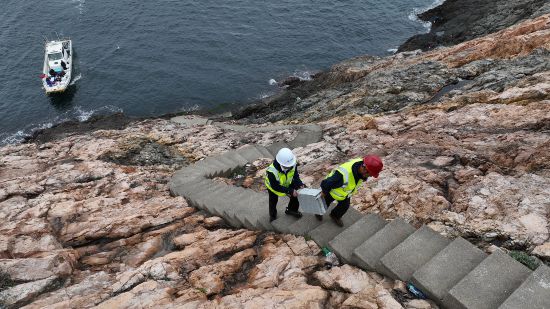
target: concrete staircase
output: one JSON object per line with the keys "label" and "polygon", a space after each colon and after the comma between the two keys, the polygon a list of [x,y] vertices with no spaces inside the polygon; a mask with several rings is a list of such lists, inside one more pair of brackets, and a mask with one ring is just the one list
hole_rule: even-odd
{"label": "concrete staircase", "polygon": [[[278,143],[268,147],[249,146],[200,161],[175,173],[170,183],[171,194],[184,196],[192,206],[222,217],[232,226],[309,236],[320,246],[329,246],[342,261],[369,271],[375,271],[395,279],[411,282],[443,308],[461,308],[476,309],[501,308],[506,309],[519,308],[550,309],[550,268],[543,265],[533,272],[507,255],[498,251],[488,256],[463,238],[457,238],[451,241],[425,226],[417,230],[400,218],[388,221],[376,214],[363,215],[351,207],[343,218],[345,227],[337,227],[326,214],[321,222],[312,215],[305,214],[299,219],[281,213],[276,221],[269,222],[267,194],[213,182],[211,178],[218,176],[228,176],[236,169],[259,158],[272,158],[281,147],[298,147],[319,141],[322,137],[322,130],[317,125],[294,126],[279,126],[255,128],[214,123],[206,119],[196,119],[186,122],[185,117],[177,117],[172,120],[186,125],[207,124],[218,125],[225,129],[243,132],[264,132],[272,130],[291,129],[300,131],[297,138],[289,143]],[[279,200],[280,209],[288,202],[287,197]]]}

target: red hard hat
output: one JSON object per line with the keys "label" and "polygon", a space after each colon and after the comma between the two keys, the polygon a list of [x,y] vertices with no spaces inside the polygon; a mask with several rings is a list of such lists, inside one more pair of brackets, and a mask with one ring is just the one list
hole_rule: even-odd
{"label": "red hard hat", "polygon": [[369,174],[375,178],[378,178],[380,171],[382,171],[383,167],[383,163],[380,157],[379,157],[375,155],[368,155],[364,157],[363,162]]}

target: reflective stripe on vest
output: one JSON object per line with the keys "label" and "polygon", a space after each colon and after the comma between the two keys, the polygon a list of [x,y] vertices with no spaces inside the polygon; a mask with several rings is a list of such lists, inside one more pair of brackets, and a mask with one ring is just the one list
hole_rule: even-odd
{"label": "reflective stripe on vest", "polygon": [[357,158],[349,161],[341,165],[337,168],[330,172],[326,178],[333,176],[335,172],[339,172],[343,177],[343,184],[341,187],[333,189],[329,192],[332,197],[336,200],[341,201],[352,195],[356,192],[358,187],[362,184],[362,180],[360,179],[356,182],[352,169],[353,164],[360,162],[364,159],[361,158]]}
{"label": "reflective stripe on vest", "polygon": [[272,173],[281,186],[288,188],[292,182],[294,175],[295,171],[295,167],[289,170],[287,174],[280,172],[275,168],[274,164],[272,164],[266,169],[266,174],[264,178],[264,182],[266,186],[270,191],[279,196],[284,196],[287,194],[286,193],[275,191],[271,186],[268,176],[269,173]]}

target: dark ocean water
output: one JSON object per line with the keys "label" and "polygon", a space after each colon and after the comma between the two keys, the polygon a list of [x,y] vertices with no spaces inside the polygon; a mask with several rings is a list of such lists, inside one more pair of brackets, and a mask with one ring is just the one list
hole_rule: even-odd
{"label": "dark ocean water", "polygon": [[[435,0],[394,0],[386,1],[358,0],[336,1],[322,0],[314,1],[302,0],[257,1],[243,0],[216,1],[162,0],[155,1],[129,0],[50,0],[40,3],[29,0],[3,0],[0,16],[0,79],[0,144],[16,141],[36,128],[48,126],[69,119],[84,120],[94,114],[121,112],[134,116],[151,116],[230,104],[243,104],[278,91],[277,86],[269,83],[271,79],[279,80],[290,75],[306,76],[344,59],[363,54],[384,55],[414,34],[426,31],[426,26],[410,17],[412,12],[432,6]],[[55,38],[56,34],[73,38],[75,73],[70,91],[61,96],[49,97],[44,94],[39,77],[43,61],[43,37]]]}

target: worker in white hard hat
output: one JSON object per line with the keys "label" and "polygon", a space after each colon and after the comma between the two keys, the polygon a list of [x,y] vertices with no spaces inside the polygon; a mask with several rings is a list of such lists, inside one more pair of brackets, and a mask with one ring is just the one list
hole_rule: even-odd
{"label": "worker in white hard hat", "polygon": [[287,195],[291,198],[285,212],[285,214],[300,218],[302,215],[299,209],[298,195],[297,190],[301,188],[305,187],[298,174],[296,158],[290,149],[286,148],[282,148],[278,152],[275,159],[271,165],[267,168],[264,180],[266,186],[268,190],[269,198],[269,209],[270,221],[277,219],[277,213],[276,206],[278,201],[278,197]]}

